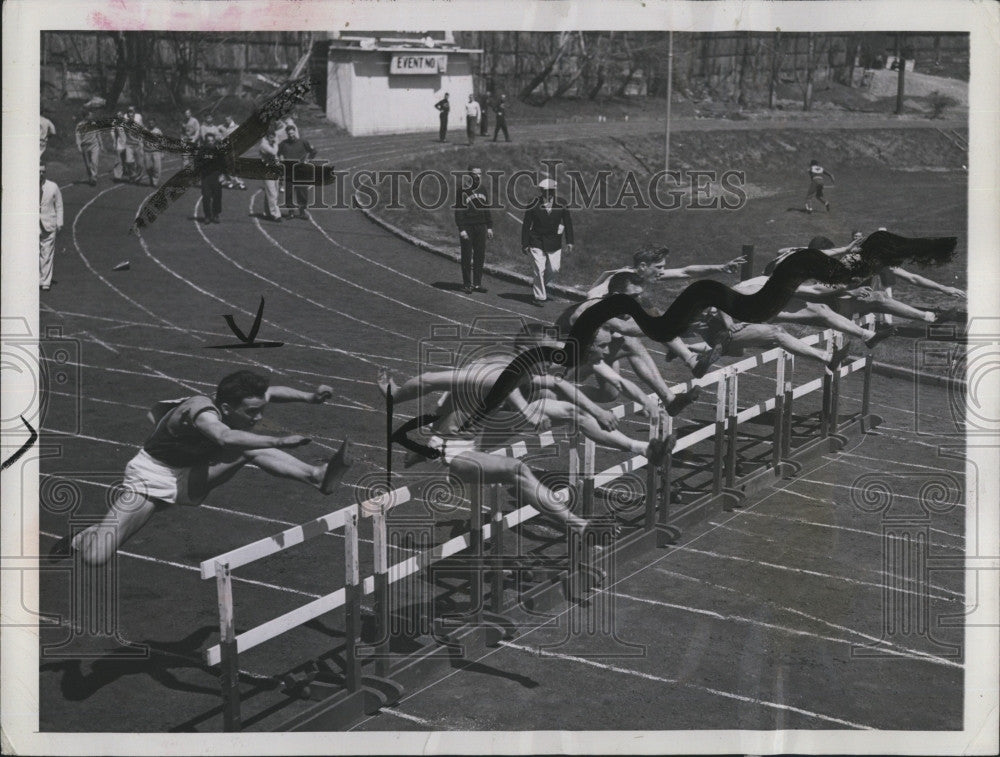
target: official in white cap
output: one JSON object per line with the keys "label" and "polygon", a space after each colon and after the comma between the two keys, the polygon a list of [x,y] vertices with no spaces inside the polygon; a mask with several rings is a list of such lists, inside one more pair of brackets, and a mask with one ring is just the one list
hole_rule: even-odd
{"label": "official in white cap", "polygon": [[523,252],[531,257],[533,262],[533,304],[541,308],[548,299],[547,289],[560,269],[562,251],[571,252],[573,245],[573,230],[569,210],[562,201],[556,198],[557,182],[550,178],[546,178],[538,183],[540,195],[525,212],[521,235]]}

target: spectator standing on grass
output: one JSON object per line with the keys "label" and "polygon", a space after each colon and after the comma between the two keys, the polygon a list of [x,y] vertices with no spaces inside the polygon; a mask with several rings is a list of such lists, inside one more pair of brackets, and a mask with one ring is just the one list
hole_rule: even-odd
{"label": "spectator standing on grass", "polygon": [[828,176],[831,182],[835,181],[834,177],[820,165],[817,160],[812,160],[809,169],[810,183],[805,202],[806,213],[813,213],[811,202],[813,197],[822,202],[828,212],[830,209],[830,203],[824,199],[823,193],[824,185],[824,176]]}
{"label": "spectator standing on grass", "polygon": [[446,92],[443,98],[435,104],[435,108],[439,111],[439,142],[445,142],[447,133],[450,108],[449,93]]}
{"label": "spectator standing on grass", "polygon": [[[278,200],[279,188],[279,179],[265,179],[263,183],[265,196],[265,216],[270,220],[277,222],[282,221],[282,215]],[[266,166],[281,166],[281,161],[279,154],[279,145],[276,133],[272,127],[262,140],[259,146],[260,158]]]}
{"label": "spectator standing on grass", "polygon": [[83,110],[75,128],[75,139],[77,148],[81,154],[87,174],[87,181],[90,186],[96,186],[99,172],[99,160],[101,147],[100,140],[100,134],[90,111]]}
{"label": "spectator standing on grass", "polygon": [[57,133],[53,122],[43,114],[40,114],[40,158],[44,153],[47,146],[47,142],[50,136],[56,136]]}
{"label": "spectator standing on grass", "polygon": [[285,207],[288,211],[289,217],[293,217],[291,212],[297,208],[297,217],[303,219],[307,218],[306,209],[309,203],[309,196],[308,187],[295,184],[291,179],[294,175],[295,163],[302,163],[316,157],[317,152],[307,140],[300,139],[295,126],[290,125],[286,127],[286,138],[278,147],[278,155],[285,164]]}
{"label": "spectator standing on grass", "polygon": [[[184,119],[181,125],[181,131],[182,139],[186,142],[193,148],[200,141],[201,131],[200,123],[193,115],[190,109],[184,110]],[[189,158],[184,158],[184,167],[190,166],[191,162]]]}
{"label": "spectator standing on grass", "polygon": [[467,138],[469,147],[473,144],[479,124],[481,113],[479,103],[475,100],[474,96],[471,92],[468,96],[468,100],[465,106],[466,114],[466,118]]}
{"label": "spectator standing on grass", "polygon": [[207,114],[200,128],[199,138],[202,143],[204,143],[207,136],[211,134],[214,138],[216,143],[221,139],[220,127],[214,123],[214,118],[212,114]]}
{"label": "spectator standing on grass", "polygon": [[461,250],[461,263],[463,282],[463,292],[467,293],[488,291],[482,286],[482,278],[487,240],[493,238],[492,218],[486,195],[482,187],[482,168],[469,166],[467,176],[463,178],[463,185],[458,189],[455,208],[455,220],[459,231]]}
{"label": "spectator standing on grass", "polygon": [[216,140],[214,132],[210,132],[205,135],[200,152],[202,203],[206,223],[220,223],[220,216],[222,208],[222,189],[223,161],[216,151]]}
{"label": "spectator standing on grass", "polygon": [[42,163],[39,168],[40,186],[39,217],[40,235],[40,290],[49,291],[52,281],[56,235],[61,230],[64,221],[62,196],[58,186],[55,182],[46,179],[46,166]]}
{"label": "spectator standing on grass", "polygon": [[[159,186],[162,170],[162,153],[157,144],[153,142],[146,142],[143,147],[144,161],[144,166],[150,185],[154,187]],[[148,131],[152,134],[158,136],[163,136],[162,130],[158,127],[156,119],[151,117],[149,121],[149,126]]]}
{"label": "spectator standing on grass", "polygon": [[522,222],[521,243],[523,252],[533,259],[533,304],[541,308],[548,299],[547,287],[551,284],[561,267],[561,256],[564,246],[567,253],[571,253],[573,246],[573,231],[570,213],[564,203],[555,196],[557,186],[555,180],[546,178],[539,183],[540,195],[526,211]]}
{"label": "spectator standing on grass", "polygon": [[510,142],[506,118],[506,96],[502,93],[497,100],[494,107],[495,115],[495,126],[493,140],[496,143],[498,134],[502,129],[506,142]]}
{"label": "spectator standing on grass", "polygon": [[492,92],[486,91],[479,96],[480,114],[480,136],[484,137],[488,136],[488,110],[492,103]]}

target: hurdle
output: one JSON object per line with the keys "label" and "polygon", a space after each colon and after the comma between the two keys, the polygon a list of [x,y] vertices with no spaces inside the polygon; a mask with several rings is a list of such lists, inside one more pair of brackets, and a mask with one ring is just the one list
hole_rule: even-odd
{"label": "hurdle", "polygon": [[[394,702],[438,660],[449,666],[518,632],[511,615],[529,599],[536,610],[549,601],[565,601],[567,583],[557,576],[567,568],[564,560],[534,557],[534,564],[558,575],[539,582],[511,604],[504,594],[505,569],[521,570],[521,562],[504,556],[505,533],[541,514],[528,504],[504,514],[501,485],[471,487],[470,530],[398,562],[390,563],[388,517],[392,510],[415,499],[415,491],[407,486],[386,490],[373,497],[201,562],[201,578],[215,579],[219,613],[220,641],[203,652],[207,666],[219,666],[224,730],[237,732],[243,728],[239,684],[239,655],[331,611],[344,608],[345,639],[342,671],[333,670],[323,658],[310,661],[303,670],[281,676],[286,695],[316,702],[280,726],[278,730],[339,730]],[[845,428],[858,423],[864,432],[883,422],[870,412],[871,354],[847,363],[827,375],[794,387],[794,359],[779,347],[715,370],[696,383],[716,387],[713,420],[680,436],[660,465],[651,466],[643,455],[634,456],[600,471],[595,471],[596,447],[590,440],[566,446],[572,484],[581,490],[581,508],[594,515],[596,493],[626,475],[645,470],[646,493],[643,510],[628,526],[633,529],[614,543],[611,556],[668,547],[679,539],[685,529],[721,509],[739,507],[748,496],[770,482],[799,473],[806,457],[843,447]],[[344,533],[344,586],[238,634],[231,572],[341,528]],[[433,645],[392,665],[389,654],[389,619],[393,611],[390,586],[439,562],[465,553],[469,574],[470,611],[445,628],[436,625]],[[677,455],[709,439],[714,443],[713,489],[689,503],[671,502],[672,464]],[[773,413],[767,463],[745,475],[739,473],[738,425],[768,412]],[[792,447],[792,416],[795,400],[822,389],[819,436]],[[775,367],[775,392],[763,401],[740,408],[739,375],[772,363]],[[861,412],[842,420],[839,405],[841,379],[860,371],[864,381]],[[371,518],[374,548],[373,575],[360,576],[358,553],[358,525],[361,519]],[[373,595],[376,632],[375,643],[363,643],[361,600]],[[649,419],[649,438],[668,438],[674,430],[674,419],[655,415]],[[519,441],[490,453],[521,458],[529,453],[527,442]],[[636,402],[611,409],[618,419],[643,408]],[[807,343],[837,342],[830,330],[804,338]],[[539,449],[559,444],[551,431],[537,435]]]}

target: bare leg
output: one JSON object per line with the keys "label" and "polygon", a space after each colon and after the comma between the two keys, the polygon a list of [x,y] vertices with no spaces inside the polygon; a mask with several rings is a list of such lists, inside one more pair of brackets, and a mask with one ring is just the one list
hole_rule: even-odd
{"label": "bare leg", "polygon": [[781,347],[790,353],[825,363],[829,360],[830,355],[814,348],[793,336],[779,327],[768,324],[749,324],[733,334],[731,343],[745,346],[770,348],[775,347]]}
{"label": "bare leg", "polygon": [[108,562],[116,551],[145,525],[157,510],[169,506],[164,503],[158,503],[129,490],[118,496],[100,523],[91,526],[76,535],[71,542],[72,548],[80,554],[85,562],[92,565],[102,565]]}
{"label": "bare leg", "polygon": [[890,297],[881,292],[876,292],[868,299],[855,301],[854,306],[855,310],[861,314],[874,313],[885,313],[899,316],[905,318],[930,323],[935,322],[936,318],[933,312],[919,310]]}
{"label": "bare leg", "polygon": [[674,399],[675,395],[668,387],[648,351],[639,339],[635,337],[625,337],[622,346],[622,351],[636,374],[640,379],[654,391],[664,404],[668,404]]}
{"label": "bare leg", "polygon": [[485,484],[499,483],[515,487],[525,502],[561,525],[583,535],[589,522],[570,511],[571,497],[568,490],[555,491],[541,483],[527,465],[519,460],[475,451],[462,453],[452,461],[450,469],[456,476],[474,486]]}
{"label": "bare leg", "polygon": [[802,309],[794,311],[782,311],[774,319],[791,323],[817,326],[821,328],[831,328],[863,340],[868,340],[875,335],[875,331],[865,329],[852,320],[835,312],[825,304],[811,303]]}

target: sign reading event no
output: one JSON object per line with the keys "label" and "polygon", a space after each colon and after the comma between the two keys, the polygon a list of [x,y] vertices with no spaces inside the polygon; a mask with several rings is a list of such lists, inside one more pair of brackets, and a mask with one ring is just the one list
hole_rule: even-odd
{"label": "sign reading event no", "polygon": [[394,54],[391,58],[390,74],[432,74],[443,73],[447,71],[447,55],[428,55]]}

